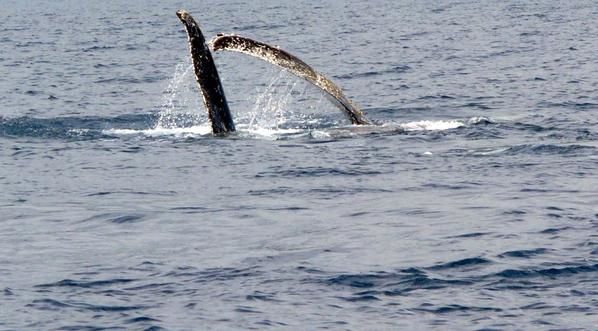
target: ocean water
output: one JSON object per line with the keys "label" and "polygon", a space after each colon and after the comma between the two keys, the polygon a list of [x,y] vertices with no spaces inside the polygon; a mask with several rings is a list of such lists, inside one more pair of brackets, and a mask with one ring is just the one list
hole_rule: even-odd
{"label": "ocean water", "polygon": [[[598,323],[598,11],[595,1],[367,1],[107,1],[2,1],[0,28],[0,330],[200,330],[204,329],[463,330],[595,330]],[[191,69],[186,35],[174,12],[186,7],[201,24],[206,37],[232,32],[283,47],[333,79],[376,125],[354,127],[314,87],[277,68],[237,53],[214,54],[239,132],[223,137],[213,137]]]}

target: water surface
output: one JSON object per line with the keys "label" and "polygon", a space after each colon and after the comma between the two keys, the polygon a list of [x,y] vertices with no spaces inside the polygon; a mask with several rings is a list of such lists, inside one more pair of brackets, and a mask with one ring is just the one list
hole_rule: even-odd
{"label": "water surface", "polygon": [[[598,131],[598,69],[596,57],[598,11],[593,1],[481,2],[414,3],[403,1],[333,1],[321,4],[299,1],[185,3],[178,1],[81,2],[7,1],[0,22],[0,280],[0,329],[89,330],[114,329],[178,330],[287,328],[292,329],[594,329],[597,321],[598,255]],[[239,132],[226,137],[212,137],[190,66],[185,33],[174,12],[185,7],[200,21],[206,37],[229,31],[284,47],[336,81],[377,125],[355,128],[310,85],[258,60],[231,53],[214,54]]]}

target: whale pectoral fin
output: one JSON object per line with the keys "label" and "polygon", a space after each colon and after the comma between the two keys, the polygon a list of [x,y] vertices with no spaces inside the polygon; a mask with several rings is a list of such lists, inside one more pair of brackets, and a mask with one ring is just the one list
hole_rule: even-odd
{"label": "whale pectoral fin", "polygon": [[205,106],[208,112],[208,116],[211,122],[212,130],[214,134],[218,134],[235,131],[235,127],[215,64],[210,51],[207,45],[203,34],[194,18],[186,10],[180,10],[175,13],[184,25],[187,31],[191,55],[197,82],[200,88]]}
{"label": "whale pectoral fin", "polygon": [[337,85],[325,76],[315,70],[297,57],[283,50],[278,47],[274,47],[262,42],[235,35],[225,35],[219,34],[209,42],[215,52],[223,50],[240,52],[248,55],[253,56],[287,70],[297,76],[306,80],[317,87],[324,92],[328,99],[346,114],[353,124],[371,124],[365,117],[362,111],[351,102]]}

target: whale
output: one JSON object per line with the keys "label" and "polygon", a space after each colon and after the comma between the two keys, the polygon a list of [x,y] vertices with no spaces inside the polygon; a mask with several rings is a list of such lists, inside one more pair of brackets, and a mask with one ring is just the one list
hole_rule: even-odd
{"label": "whale", "polygon": [[204,105],[208,112],[208,116],[211,124],[213,134],[224,134],[235,131],[235,127],[216,66],[204,36],[198,24],[192,16],[185,10],[178,10],[176,14],[185,27],[188,37],[189,46],[196,79],[201,91]]}
{"label": "whale", "polygon": [[304,79],[319,88],[330,101],[348,116],[352,124],[360,125],[371,124],[365,117],[362,111],[356,106],[344,95],[340,87],[328,78],[314,69],[299,58],[282,49],[248,38],[232,34],[220,34],[210,40],[209,44],[214,51],[232,51],[241,53],[255,57],[280,67],[299,77]]}
{"label": "whale", "polygon": [[225,134],[236,131],[234,123],[210,48],[215,52],[220,51],[232,51],[246,54],[275,65],[307,81],[320,89],[327,98],[343,112],[347,115],[352,124],[359,125],[372,124],[365,116],[362,111],[345,96],[340,87],[324,75],[317,71],[300,59],[288,52],[281,49],[256,40],[232,34],[219,34],[207,43],[198,23],[186,10],[182,9],[176,12],[176,14],[185,27],[188,37],[188,41],[195,75],[211,125],[213,134]]}

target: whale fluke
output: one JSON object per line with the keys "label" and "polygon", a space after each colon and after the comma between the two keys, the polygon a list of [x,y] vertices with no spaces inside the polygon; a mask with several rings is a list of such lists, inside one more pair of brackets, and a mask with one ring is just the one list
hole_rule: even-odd
{"label": "whale fluke", "polygon": [[346,97],[338,86],[326,77],[295,56],[277,47],[274,47],[264,43],[247,38],[235,35],[218,35],[209,42],[214,51],[226,50],[239,52],[256,57],[283,68],[315,85],[323,91],[330,101],[347,114],[353,124],[370,124],[361,111]]}
{"label": "whale fluke", "polygon": [[235,127],[226,99],[222,85],[214,62],[210,50],[206,44],[205,39],[198,25],[191,15],[186,10],[179,10],[176,14],[184,25],[187,31],[191,55],[197,82],[201,90],[205,107],[206,107],[211,124],[213,133],[218,134],[235,131]]}

